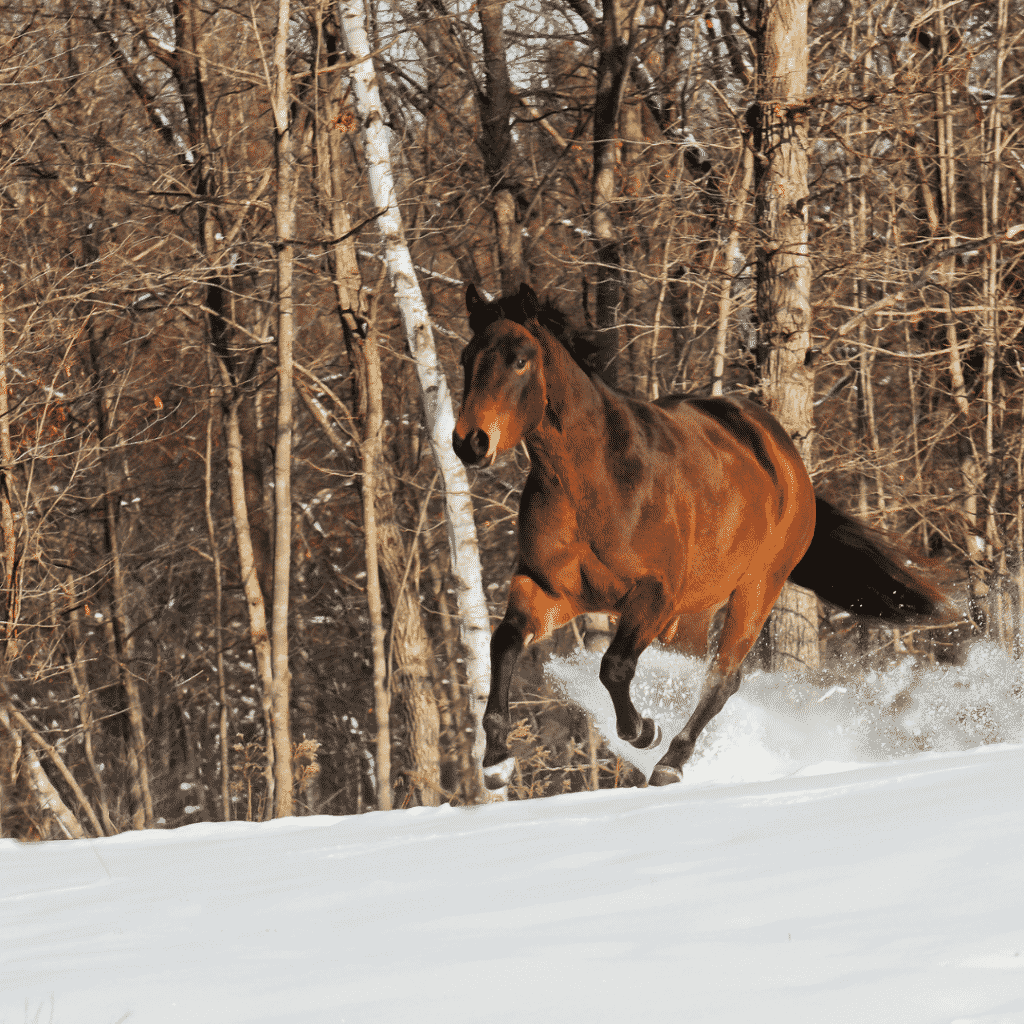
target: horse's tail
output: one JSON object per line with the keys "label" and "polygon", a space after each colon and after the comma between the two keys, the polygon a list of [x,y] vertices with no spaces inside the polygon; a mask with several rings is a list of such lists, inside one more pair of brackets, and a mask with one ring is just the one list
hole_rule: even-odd
{"label": "horse's tail", "polygon": [[810,547],[789,576],[790,581],[813,591],[821,598],[859,617],[897,624],[917,622],[934,617],[947,603],[947,596],[911,559],[909,552],[893,538],[844,514],[820,496],[816,496],[816,525]]}

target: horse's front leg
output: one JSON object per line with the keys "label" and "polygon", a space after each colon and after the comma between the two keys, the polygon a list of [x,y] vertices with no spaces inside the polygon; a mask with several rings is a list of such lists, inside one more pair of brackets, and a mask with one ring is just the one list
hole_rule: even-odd
{"label": "horse's front leg", "polygon": [[616,633],[602,659],[599,678],[610,694],[615,709],[617,734],[638,749],[648,749],[661,742],[661,731],[652,719],[642,717],[633,704],[629,692],[640,654],[661,632],[672,618],[667,613],[667,601],[663,585],[653,578],[644,578],[635,585],[619,608],[620,619]]}
{"label": "horse's front leg", "polygon": [[510,687],[518,659],[527,642],[518,616],[509,616],[510,609],[492,636],[490,647],[491,667],[491,685],[483,720],[486,744],[482,768],[486,788],[494,790],[507,786],[513,772],[515,761],[508,751],[507,738],[510,729],[509,698]]}
{"label": "horse's front leg", "polygon": [[574,617],[575,611],[566,600],[550,595],[529,577],[518,574],[512,577],[509,599],[504,618],[492,636],[490,648],[491,660],[491,686],[483,720],[486,744],[482,767],[486,788],[493,790],[501,789],[510,781],[516,761],[508,750],[507,739],[510,729],[509,696],[516,665],[523,648],[531,642],[545,638],[554,630]]}

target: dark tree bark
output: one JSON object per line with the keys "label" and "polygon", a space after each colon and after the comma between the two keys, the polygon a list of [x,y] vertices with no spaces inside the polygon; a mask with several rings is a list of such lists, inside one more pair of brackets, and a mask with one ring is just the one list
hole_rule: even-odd
{"label": "dark tree bark", "polygon": [[491,191],[503,293],[512,293],[527,279],[528,274],[523,257],[522,237],[517,216],[518,195],[520,190],[513,167],[514,152],[511,126],[512,90],[507,64],[507,56],[502,25],[505,0],[484,0],[478,7],[484,50],[485,88],[477,90],[481,127],[480,147]]}
{"label": "dark tree bark", "polygon": [[620,0],[603,0],[599,42],[600,47],[594,108],[594,142],[591,217],[591,225],[596,248],[596,296],[594,318],[599,334],[604,337],[608,352],[618,349],[618,327],[622,294],[622,261],[621,242],[615,209],[618,192],[616,182],[619,140],[619,118],[624,90],[628,77],[633,8],[629,8]]}

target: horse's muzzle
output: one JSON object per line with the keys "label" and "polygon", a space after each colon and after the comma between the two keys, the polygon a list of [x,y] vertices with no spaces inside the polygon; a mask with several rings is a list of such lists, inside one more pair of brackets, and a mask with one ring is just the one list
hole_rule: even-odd
{"label": "horse's muzzle", "polygon": [[463,463],[468,466],[478,464],[487,453],[489,448],[488,434],[478,428],[473,430],[464,438],[459,438],[457,431],[453,431],[452,440],[453,449]]}

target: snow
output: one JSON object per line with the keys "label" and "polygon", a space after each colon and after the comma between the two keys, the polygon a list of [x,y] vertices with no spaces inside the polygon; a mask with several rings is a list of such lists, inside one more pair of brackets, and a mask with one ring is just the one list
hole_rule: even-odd
{"label": "snow", "polygon": [[[25,845],[0,841],[0,1024],[114,1024],[118,1022],[511,1022],[659,1020],[697,1022],[1020,1024],[1024,1021],[1024,726],[1020,667],[992,646],[979,645],[964,668],[921,670],[906,663],[872,675],[810,683],[755,672],[707,732],[681,785],[660,789],[609,790],[497,805],[193,826],[93,840]],[[656,710],[662,725],[685,713],[700,667],[661,650],[648,651],[634,687],[638,705]],[[607,726],[590,654],[551,664],[551,679]]]}

